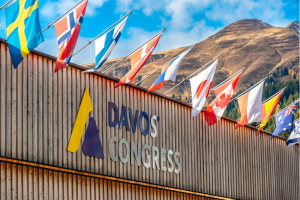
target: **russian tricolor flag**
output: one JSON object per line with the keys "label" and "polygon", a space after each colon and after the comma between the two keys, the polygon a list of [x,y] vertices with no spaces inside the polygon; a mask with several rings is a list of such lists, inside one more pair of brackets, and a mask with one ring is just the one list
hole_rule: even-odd
{"label": "russian tricolor flag", "polygon": [[174,82],[175,82],[178,69],[185,55],[194,47],[192,46],[185,51],[179,55],[168,64],[162,68],[162,73],[158,79],[154,82],[148,91],[148,93],[155,90],[160,89],[162,88],[165,82],[165,81],[170,80]]}

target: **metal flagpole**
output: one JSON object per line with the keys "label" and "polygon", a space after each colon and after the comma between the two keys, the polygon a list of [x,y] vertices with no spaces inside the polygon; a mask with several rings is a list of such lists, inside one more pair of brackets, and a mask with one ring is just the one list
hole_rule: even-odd
{"label": "metal flagpole", "polygon": [[187,80],[193,75],[206,66],[220,56],[222,54],[220,54],[214,58],[207,63],[203,66],[194,72],[190,75],[184,80],[177,84],[165,93],[163,94],[165,95],[169,92],[175,88],[183,82]]}
{"label": "metal flagpole", "polygon": [[3,5],[0,9],[0,10],[5,9],[7,5],[13,1],[14,0],[9,0],[8,2]]}
{"label": "metal flagpole", "polygon": [[300,119],[299,117],[298,119],[294,120],[293,123],[298,122]]}
{"label": "metal flagpole", "polygon": [[[140,81],[135,85],[137,85],[147,78],[153,74],[158,70],[162,68],[177,58],[179,56],[176,56],[176,57],[169,61],[159,68],[157,69],[153,72]],[[182,53],[178,54],[179,55],[185,52],[191,50],[196,44],[193,45],[189,47],[189,48],[182,52]]]}
{"label": "metal flagpole", "polygon": [[129,56],[134,53],[147,43],[160,34],[166,30],[166,28],[164,28],[164,29],[150,39],[137,48],[129,54],[124,57],[120,60],[115,63],[107,69],[101,73],[104,73],[109,70],[109,69],[113,67],[120,62]]}
{"label": "metal flagpole", "polygon": [[236,97],[232,99],[231,100],[229,103],[236,99],[240,98],[241,97],[250,90],[262,82],[266,80],[267,77],[266,77],[251,87],[249,88],[241,94]]}
{"label": "metal flagpole", "polygon": [[76,52],[75,53],[74,52],[72,56],[74,56],[83,49],[94,41],[99,37],[102,35],[114,26],[119,22],[132,13],[132,11],[131,11],[128,13],[116,22],[101,33],[93,39],[90,41]]}
{"label": "metal flagpole", "polygon": [[214,90],[220,87],[225,84],[225,83],[233,78],[238,74],[241,72],[243,72],[245,69],[245,67],[243,68],[237,72],[233,75],[228,78],[224,81],[219,84],[212,89],[210,91]]}
{"label": "metal flagpole", "polygon": [[269,101],[270,100],[281,92],[285,90],[287,88],[285,87],[279,91],[275,94],[270,97],[261,104],[263,105]]}
{"label": "metal flagpole", "polygon": [[55,20],[50,24],[45,27],[41,32],[45,31],[47,29],[59,20],[66,14],[78,5],[85,0],[82,0],[79,2],[67,11]]}

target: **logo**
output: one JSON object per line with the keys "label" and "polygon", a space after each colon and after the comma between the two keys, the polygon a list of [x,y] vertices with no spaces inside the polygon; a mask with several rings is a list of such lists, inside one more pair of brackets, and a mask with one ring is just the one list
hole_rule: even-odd
{"label": "logo", "polygon": [[[68,151],[71,152],[75,152],[78,150],[82,136],[89,113],[93,111],[93,108],[88,88],[86,88],[79,108],[72,132],[69,143],[68,147]],[[88,156],[96,157],[102,159],[104,159],[104,157],[102,145],[100,139],[99,134],[96,123],[94,118],[90,118],[89,123],[83,144],[83,153]]]}
{"label": "logo", "polygon": [[[179,174],[180,172],[180,164],[179,160],[180,154],[178,151],[168,150],[162,147],[160,148],[146,144],[135,143],[134,141],[128,141],[124,138],[122,138],[118,141],[118,136],[112,136],[108,141],[107,149],[108,155],[112,161],[116,162],[119,160],[124,164],[128,162],[133,165],[135,161],[138,167],[142,165],[146,168],[150,168],[168,172]],[[154,138],[157,136],[157,124],[160,120],[160,117],[153,114],[150,117],[146,112],[137,110],[133,111],[130,107],[123,106],[119,108],[114,102],[108,102],[108,119],[108,126],[123,129],[125,125],[126,131],[131,131],[135,133],[138,127],[142,135],[146,136],[149,135]],[[70,152],[75,152],[78,150],[89,114],[93,111],[93,107],[88,88],[86,88],[78,111],[67,149]],[[95,119],[90,117],[82,148],[83,152],[86,156],[96,157],[104,160],[104,153]]]}

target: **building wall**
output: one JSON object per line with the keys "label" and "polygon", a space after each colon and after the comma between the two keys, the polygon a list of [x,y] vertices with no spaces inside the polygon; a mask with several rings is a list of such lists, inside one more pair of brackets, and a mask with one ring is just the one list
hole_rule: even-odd
{"label": "building wall", "polygon": [[206,197],[210,195],[192,194],[159,188],[152,187],[129,183],[93,177],[93,175],[79,175],[75,173],[68,173],[60,171],[46,169],[20,164],[15,164],[7,162],[0,162],[0,170],[1,184],[0,182],[1,199],[15,199],[30,200],[34,199],[49,200],[55,199],[88,200],[96,199],[101,200],[136,200],[140,199],[159,200],[181,200],[185,199],[198,200],[212,200],[217,198],[211,197]]}
{"label": "building wall", "polygon": [[[126,85],[113,89],[118,80],[98,73],[90,74],[81,74],[83,67],[72,65],[54,74],[55,58],[36,52],[28,55],[15,71],[12,66],[7,47],[1,42],[0,97],[0,157],[25,161],[63,168],[137,181],[224,197],[240,199],[299,199],[299,144],[287,149],[284,139],[279,137],[270,140],[270,133],[262,132],[256,137],[256,129],[249,126],[234,129],[237,122],[223,118],[215,125],[210,127],[206,124],[203,113],[197,117],[191,119],[191,109],[189,105],[166,98],[154,93],[147,94],[145,89]],[[108,155],[108,140],[113,136],[125,139],[129,142],[139,143],[180,152],[180,175],[146,168],[141,164],[140,168],[136,164],[113,162]],[[94,111],[90,113],[90,117],[94,117],[96,121],[104,151],[105,160],[83,155],[82,144],[76,153],[67,152],[68,143],[84,91],[87,86],[89,89]],[[119,108],[123,105],[133,110],[146,111],[149,115],[154,114],[161,117],[158,126],[158,134],[156,138],[142,135],[138,127],[136,133],[115,127],[108,126],[108,101],[114,102]]]}

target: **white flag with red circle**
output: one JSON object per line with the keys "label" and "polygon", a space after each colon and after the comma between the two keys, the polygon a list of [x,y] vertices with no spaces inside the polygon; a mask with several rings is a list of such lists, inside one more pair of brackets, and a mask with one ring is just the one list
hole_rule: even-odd
{"label": "white flag with red circle", "polygon": [[217,59],[213,64],[196,76],[190,79],[191,88],[192,96],[192,117],[194,117],[198,115],[201,111],[205,103],[210,90],[213,79],[217,65]]}

